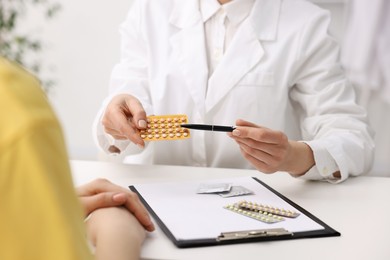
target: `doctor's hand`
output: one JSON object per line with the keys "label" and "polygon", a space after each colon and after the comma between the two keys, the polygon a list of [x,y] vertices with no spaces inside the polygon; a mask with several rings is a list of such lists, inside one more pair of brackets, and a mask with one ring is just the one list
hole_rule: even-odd
{"label": "doctor's hand", "polygon": [[103,208],[116,207],[122,207],[134,215],[139,222],[146,230],[151,231],[155,229],[147,211],[139,199],[136,193],[114,184],[106,179],[97,179],[93,181],[76,188],[76,192],[83,207],[85,215],[88,215],[96,210]]}
{"label": "doctor's hand", "polygon": [[242,155],[258,170],[265,173],[273,173],[277,171],[285,171],[290,173],[291,175],[298,176],[305,174],[314,164],[314,157],[311,148],[305,143],[288,140],[287,136],[283,132],[277,131],[260,126],[244,120],[240,119],[236,121],[236,129],[231,133],[227,134],[236,141],[240,148]]}
{"label": "doctor's hand", "polygon": [[145,143],[139,134],[139,129],[145,129],[147,125],[146,116],[145,110],[142,105],[138,99],[130,95],[126,94],[119,94],[112,99],[108,105],[106,109],[102,118],[102,122],[104,129],[104,131],[112,136],[116,139],[121,140],[129,140],[140,147],[144,147]]}

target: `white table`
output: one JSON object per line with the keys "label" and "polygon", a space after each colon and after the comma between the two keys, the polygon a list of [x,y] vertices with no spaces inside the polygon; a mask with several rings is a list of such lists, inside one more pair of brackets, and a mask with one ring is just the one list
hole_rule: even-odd
{"label": "white table", "polygon": [[187,260],[226,259],[271,259],[317,259],[386,260],[390,259],[390,178],[370,177],[362,177],[352,178],[343,183],[335,185],[323,182],[312,182],[295,179],[285,173],[279,173],[268,175],[249,170],[207,168],[175,166],[147,165],[129,165],[105,162],[72,160],[71,164],[75,185],[79,185],[97,178],[105,178],[119,185],[127,187],[132,184],[143,183],[212,179],[246,176],[255,176],[316,216],[327,224],[341,233],[341,237],[290,240],[286,241],[263,242],[195,248],[179,249],[172,243],[158,227],[156,231],[148,235],[143,247],[141,255],[142,259],[183,259]]}

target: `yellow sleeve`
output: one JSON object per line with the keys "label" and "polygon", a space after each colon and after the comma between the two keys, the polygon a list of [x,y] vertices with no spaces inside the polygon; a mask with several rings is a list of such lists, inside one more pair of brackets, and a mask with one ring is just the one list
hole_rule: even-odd
{"label": "yellow sleeve", "polygon": [[[44,98],[38,86],[30,81],[15,82],[11,80],[5,81],[0,79],[0,108],[0,216],[0,259],[33,259],[46,260],[92,259],[92,255],[87,245],[82,210],[74,190],[71,178],[67,155],[60,126],[50,107]],[[13,98],[24,92],[28,99]],[[13,85],[11,90],[4,91],[4,85]],[[34,103],[33,107],[22,108],[30,102]],[[6,111],[3,110],[3,104],[7,104]]]}

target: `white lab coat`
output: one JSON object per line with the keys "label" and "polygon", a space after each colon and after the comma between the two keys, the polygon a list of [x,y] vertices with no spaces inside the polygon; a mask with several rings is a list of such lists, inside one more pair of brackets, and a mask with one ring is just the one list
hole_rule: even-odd
{"label": "white lab coat", "polygon": [[[191,123],[234,125],[236,119],[241,118],[269,128],[285,132],[290,139],[306,141],[314,151],[316,165],[306,174],[306,178],[315,179],[330,178],[333,171],[340,170],[344,181],[349,175],[360,175],[371,167],[373,152],[373,142],[366,124],[365,111],[354,103],[354,93],[345,80],[338,62],[338,48],[333,39],[328,35],[329,13],[312,4],[303,1],[257,0],[249,17],[243,22],[222,59],[210,78],[208,72],[203,23],[200,14],[198,0],[136,0],[126,20],[122,25],[122,59],[112,72],[110,95],[104,103],[95,123],[96,141],[105,152],[112,141],[103,131],[100,120],[105,107],[113,95],[127,93],[135,96],[142,102],[147,114],[187,114]],[[253,168],[241,155],[238,145],[223,133],[192,131],[190,139],[178,141],[160,141],[149,144],[144,153],[137,157],[136,163],[145,163],[237,168]],[[132,143],[116,141],[115,145],[121,148],[124,153],[139,152]],[[129,157],[124,162],[136,162]]]}

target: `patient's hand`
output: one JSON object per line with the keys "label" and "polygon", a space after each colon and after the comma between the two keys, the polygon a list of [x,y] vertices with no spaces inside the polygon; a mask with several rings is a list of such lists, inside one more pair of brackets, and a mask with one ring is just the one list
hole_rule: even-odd
{"label": "patient's hand", "polygon": [[147,211],[135,193],[120,186],[116,185],[105,179],[96,179],[96,180],[76,188],[76,192],[83,206],[86,216],[100,208],[115,207],[121,206],[131,212],[144,228],[149,231],[154,231],[154,226]]}

